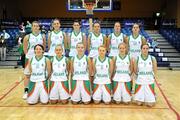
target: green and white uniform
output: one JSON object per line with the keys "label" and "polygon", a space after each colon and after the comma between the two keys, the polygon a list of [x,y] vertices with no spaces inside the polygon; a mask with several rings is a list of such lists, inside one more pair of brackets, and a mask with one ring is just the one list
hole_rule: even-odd
{"label": "green and white uniform", "polygon": [[97,101],[103,100],[105,102],[110,102],[111,100],[111,88],[110,71],[110,58],[107,57],[106,56],[102,62],[99,57],[97,59],[96,57],[94,61],[95,67],[95,77],[93,83],[94,83],[93,94],[93,99]]}
{"label": "green and white uniform", "polygon": [[134,99],[138,101],[145,102],[155,102],[155,98],[154,85],[154,81],[153,64],[153,59],[156,59],[154,57],[150,55],[145,59],[140,55],[137,59],[137,64],[138,70],[136,83],[135,90],[135,94]]}
{"label": "green and white uniform", "polygon": [[83,36],[85,36],[85,34],[81,32],[77,33],[74,31],[70,34],[70,51],[69,56],[73,57],[72,56],[74,57],[75,56],[77,55],[76,47],[77,43],[83,42]]}
{"label": "green and white uniform", "polygon": [[30,35],[29,33],[28,47],[28,51],[26,55],[26,58],[30,59],[35,55],[34,50],[34,46],[38,44],[44,45],[43,44],[43,38],[41,34],[35,35],[32,33]]}
{"label": "green and white uniform", "polygon": [[91,44],[90,42],[91,46],[90,44],[90,50],[89,57],[94,58],[98,57],[98,47],[101,45],[103,45],[104,40],[103,36],[104,38],[104,34],[100,33],[99,36],[95,35],[92,31],[92,33],[90,33],[90,38]]}
{"label": "green and white uniform", "polygon": [[64,100],[69,98],[69,90],[68,83],[67,74],[68,74],[66,69],[67,67],[67,58],[63,56],[61,58],[57,58],[57,56],[54,56],[52,59],[52,72],[50,82],[50,100]]}
{"label": "green and white uniform", "polygon": [[34,56],[31,60],[30,63],[32,70],[30,77],[29,87],[28,96],[27,102],[30,104],[34,104],[38,102],[39,98],[42,103],[47,103],[48,101],[48,90],[46,76],[46,60],[47,58],[43,56],[42,58],[38,59]]}
{"label": "green and white uniform", "polygon": [[123,58],[119,55],[115,57],[115,74],[113,78],[113,94],[114,92],[113,98],[114,100],[119,102],[124,101],[122,102],[127,102],[131,101],[131,80],[130,73],[131,75],[130,70],[130,57],[131,56],[127,55]]}
{"label": "green and white uniform", "polygon": [[27,64],[29,59],[30,59],[35,55],[34,50],[35,45],[39,44],[43,45],[43,38],[41,34],[35,35],[32,33],[29,34],[28,45],[28,50],[27,48],[28,51],[26,55],[25,66],[24,74],[27,75],[31,74],[29,72],[29,68],[27,68]]}
{"label": "green and white uniform", "polygon": [[50,33],[50,37],[51,43],[50,48],[48,52],[48,55],[51,56],[55,56],[56,54],[55,53],[55,49],[56,45],[61,44],[63,48],[63,52],[64,50],[63,55],[65,53],[64,44],[64,32],[61,31],[57,32],[53,31]]}
{"label": "green and white uniform", "polygon": [[84,102],[88,102],[92,99],[91,98],[90,81],[89,80],[88,61],[88,57],[85,55],[83,55],[80,59],[76,54],[76,56],[72,58],[73,62],[73,67],[74,69],[73,74],[71,86],[72,85],[71,91],[72,89],[71,95],[72,93],[71,99],[72,101],[79,102],[81,99]]}
{"label": "green and white uniform", "polygon": [[136,38],[132,35],[129,36],[129,50],[130,56],[136,59],[137,59],[137,58],[141,53],[141,48],[143,36],[139,34]]}
{"label": "green and white uniform", "polygon": [[110,39],[110,51],[109,56],[117,56],[119,52],[118,47],[119,44],[122,43],[123,43],[124,35],[125,34],[121,33],[118,35],[114,34],[116,33],[112,33],[109,35]]}

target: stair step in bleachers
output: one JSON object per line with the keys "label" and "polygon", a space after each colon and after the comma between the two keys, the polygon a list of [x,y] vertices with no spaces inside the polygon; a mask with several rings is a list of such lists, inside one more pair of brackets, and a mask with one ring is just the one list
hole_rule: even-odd
{"label": "stair step in bleachers", "polygon": [[0,66],[17,66],[17,61],[0,61]]}
{"label": "stair step in bleachers", "polygon": [[168,49],[167,48],[159,50],[162,52],[171,53],[177,53],[179,52],[175,49]]}
{"label": "stair step in bleachers", "polygon": [[171,70],[180,70],[180,63],[170,63],[169,66]]}
{"label": "stair step in bleachers", "polygon": [[171,62],[180,62],[180,58],[168,58],[168,61]]}
{"label": "stair step in bleachers", "polygon": [[159,39],[161,38],[157,39],[157,42],[166,42],[168,41],[163,38]]}
{"label": "stair step in bleachers", "polygon": [[158,42],[158,47],[160,45],[165,46],[169,46],[169,43],[165,41],[164,42],[160,41],[162,42]]}
{"label": "stair step in bleachers", "polygon": [[169,57],[180,57],[180,54],[178,53],[164,53],[163,57],[164,56]]}
{"label": "stair step in bleachers", "polygon": [[170,63],[169,66],[172,67],[180,67],[180,63]]}
{"label": "stair step in bleachers", "polygon": [[159,47],[155,49],[152,53],[156,58],[157,60],[158,67],[159,67],[163,68],[161,67],[172,69],[180,70],[180,53],[176,50],[174,46],[171,46],[173,45],[169,43],[169,41],[157,32],[158,33],[151,34],[150,32],[149,36],[153,39],[157,39],[158,44],[157,47]]}
{"label": "stair step in bleachers", "polygon": [[170,49],[174,49],[174,47],[172,46],[160,44],[160,46],[158,43],[158,47],[160,47],[162,49],[168,49],[166,48]]}
{"label": "stair step in bleachers", "polygon": [[19,60],[19,56],[7,56],[6,59],[8,61],[15,61]]}

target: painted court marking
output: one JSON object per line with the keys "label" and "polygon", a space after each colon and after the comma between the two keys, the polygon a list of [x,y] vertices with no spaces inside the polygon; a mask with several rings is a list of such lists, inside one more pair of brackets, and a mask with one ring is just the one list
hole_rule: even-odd
{"label": "painted court marking", "polygon": [[[59,105],[57,106],[49,105],[45,106],[47,105],[37,105],[39,106],[35,105],[34,106],[32,105],[28,105],[24,106],[14,105],[4,106],[0,106],[1,107],[42,107],[57,108],[116,108],[114,109],[118,108],[131,109],[170,109],[176,114],[177,118],[177,120],[180,120],[180,116],[178,112],[174,109],[164,93],[159,84],[157,81],[155,81],[159,90],[160,90],[160,94],[161,93],[169,108],[164,107],[160,108],[162,107],[154,108],[156,107],[149,108],[139,107],[135,106],[137,107],[132,107],[128,106],[130,107],[118,106],[100,106],[96,105],[92,106],[93,105],[89,106],[82,106],[72,105],[74,106],[70,105],[72,106],[64,105]],[[0,102],[3,99],[17,87],[23,80],[23,79],[18,82],[15,82],[13,86],[4,94],[1,96],[0,97]]]}

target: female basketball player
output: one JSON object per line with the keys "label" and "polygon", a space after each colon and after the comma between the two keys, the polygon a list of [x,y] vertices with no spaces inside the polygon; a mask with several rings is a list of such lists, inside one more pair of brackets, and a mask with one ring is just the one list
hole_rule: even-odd
{"label": "female basketball player", "polygon": [[114,32],[109,35],[107,41],[107,46],[109,53],[109,57],[113,58],[111,57],[116,56],[117,56],[119,52],[118,47],[119,44],[123,42],[125,42],[126,36],[122,33],[121,32],[121,26],[120,22],[115,22],[114,27]]}
{"label": "female basketball player", "polygon": [[47,79],[49,78],[51,71],[51,67],[49,59],[44,56],[43,55],[44,51],[44,47],[40,44],[38,44],[34,46],[35,56],[30,59],[28,63],[29,63],[28,66],[30,73],[30,79],[28,87],[29,87],[27,102],[28,104],[32,105],[38,103],[39,99],[42,104],[47,104],[48,102],[48,81]]}
{"label": "female basketball player", "polygon": [[52,65],[52,72],[50,80],[50,102],[53,104],[57,103],[58,101],[62,103],[63,104],[67,103],[68,102],[69,94],[68,80],[69,64],[68,60],[65,56],[61,55],[63,54],[63,49],[61,45],[56,45],[55,50],[56,56],[55,56],[51,59]]}
{"label": "female basketball player", "polygon": [[34,46],[38,44],[44,45],[43,46],[45,50],[46,46],[46,41],[45,36],[40,33],[40,26],[38,21],[33,21],[32,24],[32,33],[29,34],[25,36],[23,41],[23,45],[25,56],[25,68],[24,72],[25,76],[24,85],[25,87],[24,92],[23,99],[26,99],[27,98],[28,88],[27,86],[29,81],[29,68],[27,68],[27,66],[29,59],[30,59],[35,55],[34,52]]}
{"label": "female basketball player", "polygon": [[133,71],[133,60],[129,57],[131,56],[127,55],[127,51],[126,44],[124,43],[120,43],[118,47],[119,49],[119,55],[118,55],[113,58],[114,64],[114,72],[115,74],[113,78],[113,90],[114,96],[113,94],[113,99],[118,105],[121,102],[125,102],[123,103],[128,104],[131,100],[131,86],[132,88],[131,81],[131,75]]}
{"label": "female basketball player", "polygon": [[135,60],[141,53],[141,45],[146,44],[146,38],[145,40],[144,36],[140,35],[140,29],[139,24],[135,23],[134,25],[133,23],[132,31],[132,35],[130,35],[128,39],[130,41],[127,42],[128,44],[130,56],[134,58]]}
{"label": "female basketball player", "polygon": [[137,59],[135,63],[134,61],[134,70],[137,75],[137,78],[135,88],[135,93],[134,100],[136,101],[137,105],[142,105],[144,102],[147,106],[151,107],[155,104],[156,100],[155,97],[154,84],[155,86],[154,81],[156,80],[157,64],[155,57],[152,56],[148,54],[149,48],[148,44],[146,44],[141,46],[141,54]]}
{"label": "female basketball player", "polygon": [[84,44],[84,48],[86,51],[86,37],[85,33],[82,33],[80,29],[81,26],[79,21],[75,20],[73,24],[73,29],[72,33],[68,36],[68,44],[69,42],[68,46],[70,47],[70,51],[69,56],[72,57],[76,56],[77,54],[76,47],[77,43],[83,42],[82,43]]}
{"label": "female basketball player", "polygon": [[82,101],[85,104],[89,104],[91,100],[91,91],[90,87],[91,83],[90,84],[89,74],[90,76],[92,69],[91,71],[90,59],[85,55],[84,54],[85,51],[83,43],[78,43],[76,47],[77,51],[77,55],[76,56],[72,58],[71,63],[71,73],[72,77],[71,84],[71,99],[73,104],[77,104]]}
{"label": "female basketball player", "polygon": [[51,58],[51,57],[56,55],[55,53],[55,49],[56,45],[61,44],[63,48],[63,52],[64,50],[63,55],[65,52],[66,47],[67,49],[67,41],[66,34],[62,31],[60,29],[60,25],[61,27],[60,21],[58,19],[54,19],[52,23],[53,29],[54,30],[50,32],[48,36],[48,51],[49,49],[48,54],[50,58]]}
{"label": "female basketball player", "polygon": [[106,36],[100,32],[100,24],[99,22],[95,22],[93,25],[93,32],[90,33],[88,37],[88,50],[89,56],[90,58],[94,58],[98,57],[98,47],[101,45],[106,45]]}
{"label": "female basketball player", "polygon": [[99,55],[98,57],[94,59],[93,64],[93,71],[95,74],[95,76],[93,82],[93,99],[95,104],[99,104],[101,101],[101,100],[106,104],[110,104],[111,100],[111,77],[113,70],[113,63],[111,59],[105,56],[106,54],[106,47],[104,45],[100,45],[98,49]]}

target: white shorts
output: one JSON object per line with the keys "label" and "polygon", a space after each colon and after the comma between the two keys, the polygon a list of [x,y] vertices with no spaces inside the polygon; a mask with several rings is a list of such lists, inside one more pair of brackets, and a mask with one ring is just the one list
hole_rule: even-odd
{"label": "white shorts", "polygon": [[91,101],[91,94],[90,85],[90,81],[76,80],[72,80],[71,83],[71,100],[75,102],[78,102],[82,100],[82,102],[87,102]]}
{"label": "white shorts", "polygon": [[40,102],[45,104],[48,103],[48,86],[47,88],[48,84],[48,81],[46,80],[47,81],[38,82],[34,82],[30,81],[29,84],[29,88],[27,102],[29,104],[34,104],[38,103],[39,98],[40,100]]}
{"label": "white shorts", "polygon": [[103,100],[103,102],[110,102],[111,100],[111,88],[108,88],[112,85],[110,84],[94,84],[93,95],[93,100],[99,101]]}
{"label": "white shorts", "polygon": [[69,92],[68,85],[68,81],[50,81],[50,95],[49,96],[50,100],[65,100],[69,98]]}
{"label": "white shorts", "polygon": [[123,82],[113,82],[113,86],[114,84],[113,89],[113,94],[114,92],[113,96],[113,100],[117,101],[118,102],[122,102],[120,101],[125,102],[130,102],[131,100],[131,82],[125,82],[127,83]]}
{"label": "white shorts", "polygon": [[134,99],[135,101],[146,102],[155,102],[156,100],[155,99],[155,95],[154,88],[151,86],[155,84],[147,85],[138,85],[136,84],[135,88],[135,92]]}

